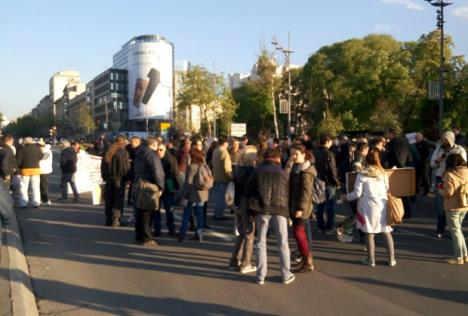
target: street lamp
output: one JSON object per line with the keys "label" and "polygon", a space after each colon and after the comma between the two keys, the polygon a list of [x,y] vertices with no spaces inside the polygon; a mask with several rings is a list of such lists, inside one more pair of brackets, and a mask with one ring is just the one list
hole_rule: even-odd
{"label": "street lamp", "polygon": [[437,16],[437,27],[440,31],[440,55],[439,78],[439,134],[442,134],[443,130],[444,103],[444,70],[443,66],[444,60],[444,22],[445,24],[444,17],[444,8],[449,5],[454,3],[445,2],[444,0],[424,0],[433,6],[439,8],[436,10]]}
{"label": "street lamp", "polygon": [[291,140],[291,80],[290,65],[290,61],[291,53],[294,53],[293,52],[290,48],[290,33],[288,30],[288,47],[287,49],[281,46],[278,41],[274,37],[271,43],[278,51],[280,51],[284,54],[285,58],[285,67],[287,68],[288,74],[288,111],[287,132],[288,140]]}

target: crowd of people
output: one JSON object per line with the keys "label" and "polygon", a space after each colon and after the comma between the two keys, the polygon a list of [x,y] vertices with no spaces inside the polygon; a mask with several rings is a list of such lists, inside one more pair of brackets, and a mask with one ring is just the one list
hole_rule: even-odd
{"label": "crowd of people", "polygon": [[[390,184],[384,169],[410,167],[416,168],[416,191],[419,196],[434,193],[437,223],[435,233],[438,238],[442,238],[448,225],[453,243],[453,256],[444,260],[449,264],[462,264],[468,262],[468,255],[461,227],[468,208],[468,178],[467,157],[463,139],[452,131],[444,132],[438,142],[431,142],[418,132],[415,144],[410,144],[407,138],[390,129],[383,136],[335,137],[326,134],[314,139],[306,135],[289,140],[272,139],[267,133],[261,133],[255,145],[251,144],[248,137],[234,138],[205,139],[197,136],[167,141],[161,137],[142,138],[118,136],[110,145],[101,137],[87,151],[102,157],[101,172],[104,183],[104,224],[113,227],[135,223],[135,241],[146,246],[155,246],[162,233],[162,208],[168,235],[183,243],[189,231],[194,231],[193,240],[203,242],[205,229],[210,229],[207,218],[208,202],[213,203],[212,221],[223,221],[231,219],[224,213],[230,209],[234,214],[236,235],[228,268],[244,273],[256,273],[256,283],[263,284],[267,274],[267,237],[272,229],[277,241],[283,284],[294,282],[296,272],[310,272],[315,269],[311,247],[312,238],[311,219],[317,220],[317,234],[336,234],[335,211],[343,196],[349,203],[350,214],[355,218],[361,242],[365,243],[367,254],[362,263],[371,267],[375,266],[375,234],[385,235],[388,257],[388,265],[393,267],[397,265],[391,228],[387,222],[387,196]],[[52,156],[49,145],[27,138],[15,146],[13,137],[5,135],[2,139],[0,154],[0,176],[8,187],[16,187],[12,180],[17,178],[18,206],[24,208],[30,205],[36,209],[42,203],[50,203],[47,186],[47,175],[52,172]],[[68,199],[68,184],[71,188],[76,202],[81,201],[74,180],[80,143],[63,142],[60,156],[62,201]],[[345,190],[347,172],[358,172],[353,190]],[[404,217],[411,218],[411,197],[403,197]],[[182,218],[177,230],[174,209],[178,204],[183,207]],[[291,252],[288,237],[290,229],[296,241],[297,251]],[[125,220],[123,215],[126,204],[133,208],[133,214]],[[253,261],[254,246],[257,260]]]}

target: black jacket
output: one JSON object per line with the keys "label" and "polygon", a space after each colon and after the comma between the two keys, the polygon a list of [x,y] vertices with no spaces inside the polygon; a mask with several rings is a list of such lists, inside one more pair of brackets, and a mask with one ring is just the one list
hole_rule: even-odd
{"label": "black jacket", "polygon": [[159,190],[164,190],[165,184],[165,178],[164,171],[162,166],[161,161],[156,152],[152,150],[145,146],[139,146],[137,151],[135,155],[135,174],[134,183],[137,183],[138,179],[143,179],[155,184],[161,189]]}
{"label": "black jacket", "polygon": [[285,217],[289,217],[289,175],[282,169],[280,165],[270,161],[264,161],[261,165],[256,168],[254,174],[250,178],[247,190],[248,208],[263,214],[280,215]]}
{"label": "black jacket", "polygon": [[77,153],[73,147],[67,147],[62,151],[60,161],[60,165],[62,173],[75,173],[77,170]]}
{"label": "black jacket", "polygon": [[246,196],[247,190],[247,185],[250,177],[254,174],[255,170],[256,169],[252,166],[238,166],[235,170],[233,178],[235,185],[235,206],[240,207],[241,198]]}
{"label": "black jacket", "polygon": [[409,143],[406,137],[398,137],[391,140],[388,144],[387,148],[387,152],[388,168],[392,168],[394,166],[401,168],[411,166],[412,158]]}
{"label": "black jacket", "polygon": [[107,182],[112,181],[119,183],[124,180],[130,168],[130,163],[128,154],[125,149],[118,149],[113,156],[110,162],[106,162],[105,154],[101,164],[101,173],[103,180]]}
{"label": "black jacket", "polygon": [[340,185],[340,180],[339,182],[337,171],[335,159],[333,152],[327,148],[321,145],[314,153],[315,159],[315,167],[317,171],[317,177],[325,182],[327,185],[338,186]]}
{"label": "black jacket", "polygon": [[35,169],[40,168],[39,163],[42,158],[43,158],[43,154],[41,150],[37,145],[33,144],[26,144],[18,150],[17,157],[17,164],[19,169]]}
{"label": "black jacket", "polygon": [[6,146],[0,149],[0,176],[3,177],[10,175],[10,176],[14,174],[15,173],[17,168],[17,164],[15,156],[13,151],[8,145],[4,145]]}
{"label": "black jacket", "polygon": [[[161,160],[162,166],[164,171],[166,183],[168,182],[166,181],[173,181],[174,185],[174,191],[178,191],[180,187],[179,182],[178,180],[179,176],[178,166],[176,158],[172,154],[167,151],[166,152],[164,156]],[[170,192],[165,191],[165,193],[169,193]]]}

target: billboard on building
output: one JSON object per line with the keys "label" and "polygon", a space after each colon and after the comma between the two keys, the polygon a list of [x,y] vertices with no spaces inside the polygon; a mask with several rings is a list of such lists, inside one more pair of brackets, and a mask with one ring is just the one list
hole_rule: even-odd
{"label": "billboard on building", "polygon": [[151,119],[160,119],[165,120],[170,119],[170,115],[173,103],[172,85],[173,83],[173,47],[169,42],[162,40],[154,42],[137,42],[129,47],[128,54],[128,87],[129,109],[129,120]]}

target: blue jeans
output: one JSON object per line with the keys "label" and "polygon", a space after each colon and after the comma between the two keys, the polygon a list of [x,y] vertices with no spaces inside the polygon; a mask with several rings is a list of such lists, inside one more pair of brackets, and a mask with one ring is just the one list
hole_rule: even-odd
{"label": "blue jeans", "polygon": [[199,235],[201,235],[204,226],[203,211],[204,202],[199,202],[201,203],[189,203],[184,209],[182,220],[179,233],[179,238],[184,238],[187,230],[189,221],[192,211],[193,208],[194,210],[196,215],[197,221],[197,228],[196,230]]}
{"label": "blue jeans", "polygon": [[[174,195],[168,194],[163,194],[160,199],[160,206],[164,205],[164,208],[166,216],[166,225],[170,234],[175,232],[174,215],[172,207],[173,207],[174,203]],[[161,233],[161,213],[159,209],[159,211],[153,213],[153,219],[154,231],[157,235]]]}
{"label": "blue jeans", "polygon": [[[436,215],[437,221],[437,223],[436,230],[437,228],[437,233],[441,233],[442,235],[445,231],[446,227],[446,214],[443,207],[443,198],[439,193],[437,189],[435,191]],[[435,183],[437,188],[437,185],[443,182],[442,178],[440,177],[436,177]]]}
{"label": "blue jeans", "polygon": [[[332,230],[334,227],[335,216],[336,200],[336,187],[327,185],[326,188],[326,201],[317,205],[317,214],[318,228],[321,230]],[[328,212],[327,213],[327,222],[325,227],[324,218],[324,211]]]}
{"label": "blue jeans", "polygon": [[75,173],[62,173],[61,181],[62,197],[62,198],[66,200],[68,196],[68,183],[69,183],[72,189],[75,199],[79,199],[79,194],[77,190],[74,178]]}
{"label": "blue jeans", "polygon": [[214,218],[217,218],[222,217],[227,206],[226,205],[225,196],[228,184],[228,182],[223,182],[215,181],[213,189],[214,199],[215,204],[214,211]]}
{"label": "blue jeans", "polygon": [[290,264],[290,251],[288,241],[288,221],[286,217],[278,215],[274,215],[258,214],[256,219],[257,231],[257,279],[262,281],[265,279],[267,272],[267,233],[270,220],[273,222],[273,226],[277,239],[277,243],[280,260],[280,267],[282,279],[286,280],[291,277]]}
{"label": "blue jeans", "polygon": [[467,211],[452,211],[448,210],[450,211],[445,211],[448,224],[451,234],[454,253],[454,257],[460,259],[458,258],[463,258],[468,256],[466,241],[463,234],[462,229],[462,224],[463,220],[467,213]]}

